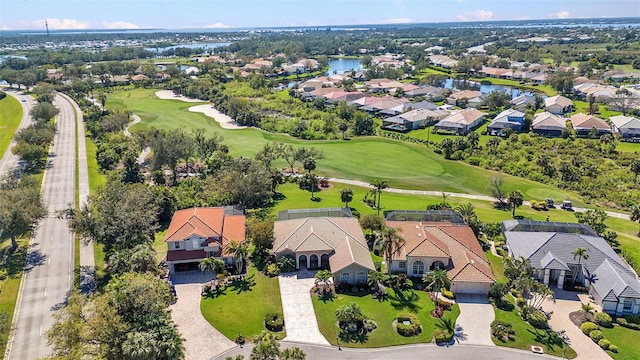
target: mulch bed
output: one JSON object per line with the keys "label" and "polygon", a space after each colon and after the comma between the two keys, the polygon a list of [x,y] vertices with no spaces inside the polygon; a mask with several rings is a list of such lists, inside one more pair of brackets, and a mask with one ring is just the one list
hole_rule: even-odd
{"label": "mulch bed", "polygon": [[592,313],[588,313],[581,311],[574,311],[576,312],[571,312],[569,315],[571,321],[578,327],[583,323],[588,321],[593,322],[594,320],[594,316]]}

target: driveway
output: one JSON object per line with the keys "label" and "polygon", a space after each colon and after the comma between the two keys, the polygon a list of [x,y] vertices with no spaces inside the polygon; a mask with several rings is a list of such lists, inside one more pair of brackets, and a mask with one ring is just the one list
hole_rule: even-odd
{"label": "driveway", "polygon": [[284,316],[286,333],[284,341],[288,341],[312,344],[325,345],[330,345],[323,335],[320,333],[311,298],[310,290],[314,285],[314,272],[284,273],[279,276],[279,283]]}
{"label": "driveway", "polygon": [[456,302],[460,308],[460,314],[456,323],[456,338],[459,343],[470,345],[478,345],[495,346],[491,338],[491,333],[490,326],[495,317],[493,306],[489,304],[487,297],[482,295],[460,294],[456,294]]}
{"label": "driveway", "polygon": [[217,354],[229,350],[237,345],[223,335],[205,320],[200,311],[200,305],[202,284],[211,278],[211,277],[200,272],[185,272],[172,275],[172,280],[175,286],[177,297],[176,303],[170,306],[172,317],[177,326],[184,341],[185,349],[185,360],[203,360],[210,359],[213,354]]}
{"label": "driveway", "polygon": [[576,360],[609,360],[612,358],[588,337],[582,333],[580,329],[571,322],[569,315],[572,312],[580,310],[582,303],[592,302],[592,306],[597,307],[587,295],[555,289],[553,289],[556,297],[555,303],[551,301],[546,301],[543,305],[543,310],[548,313],[551,313],[549,324],[554,331],[564,333],[570,346],[576,351],[577,355]]}

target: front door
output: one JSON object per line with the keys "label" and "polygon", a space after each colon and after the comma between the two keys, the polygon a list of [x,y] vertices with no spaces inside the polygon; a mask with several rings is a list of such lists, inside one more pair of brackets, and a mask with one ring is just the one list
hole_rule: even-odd
{"label": "front door", "polygon": [[299,258],[299,269],[304,270],[308,269],[307,268],[307,257],[304,255],[300,255]]}

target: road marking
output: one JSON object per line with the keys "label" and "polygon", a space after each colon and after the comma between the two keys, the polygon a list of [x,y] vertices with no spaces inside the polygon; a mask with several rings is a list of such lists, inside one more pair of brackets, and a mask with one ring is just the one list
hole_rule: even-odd
{"label": "road marking", "polygon": [[41,325],[40,325],[39,336],[43,336],[42,335],[43,326]]}
{"label": "road marking", "polygon": [[49,288],[45,287],[44,294],[45,299],[47,296],[47,289]]}

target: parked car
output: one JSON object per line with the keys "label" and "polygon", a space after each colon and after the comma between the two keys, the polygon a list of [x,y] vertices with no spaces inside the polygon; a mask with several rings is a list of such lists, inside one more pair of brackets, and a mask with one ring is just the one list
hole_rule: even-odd
{"label": "parked car", "polygon": [[572,211],[573,209],[571,201],[566,200],[562,202],[561,209],[568,210],[568,211]]}
{"label": "parked car", "polygon": [[21,102],[26,103],[27,102],[26,98],[21,98]]}
{"label": "parked car", "polygon": [[550,198],[546,198],[545,201],[547,208],[555,208],[554,204],[554,200]]}

